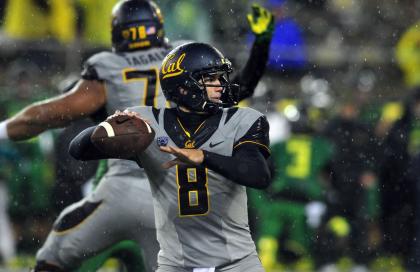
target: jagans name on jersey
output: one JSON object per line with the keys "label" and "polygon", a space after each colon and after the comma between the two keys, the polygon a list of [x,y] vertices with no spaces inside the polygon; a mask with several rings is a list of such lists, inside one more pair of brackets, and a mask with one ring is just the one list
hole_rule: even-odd
{"label": "jagans name on jersey", "polygon": [[163,60],[167,53],[166,51],[158,51],[160,52],[155,52],[147,54],[138,55],[134,56],[125,56],[126,61],[131,65],[146,65],[152,63],[152,62],[161,61]]}

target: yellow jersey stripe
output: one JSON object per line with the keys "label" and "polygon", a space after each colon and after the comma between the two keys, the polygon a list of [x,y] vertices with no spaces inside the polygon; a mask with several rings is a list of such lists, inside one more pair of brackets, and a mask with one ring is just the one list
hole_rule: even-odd
{"label": "yellow jersey stripe", "polygon": [[266,145],[253,141],[244,141],[239,143],[232,149],[234,149],[241,145],[246,143],[250,143],[258,145],[264,148],[270,153],[271,153],[270,149]]}

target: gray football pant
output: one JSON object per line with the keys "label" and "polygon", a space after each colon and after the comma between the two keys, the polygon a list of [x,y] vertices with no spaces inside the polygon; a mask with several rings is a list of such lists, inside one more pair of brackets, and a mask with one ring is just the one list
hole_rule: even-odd
{"label": "gray football pant", "polygon": [[[147,267],[147,271],[156,271],[159,246],[157,240],[154,219],[153,202],[148,181],[132,177],[116,176],[109,177],[105,176],[94,191],[82,200],[65,208],[55,222],[54,227],[43,246],[37,253],[36,259],[57,265],[64,269],[72,269],[78,266],[86,259],[122,240],[132,240],[138,242],[143,252],[144,262]],[[85,211],[88,206],[96,207],[93,211],[89,210],[90,214],[78,219],[63,230],[57,231],[57,226],[60,222],[69,221],[69,215],[74,214],[78,211]]]}
{"label": "gray football pant", "polygon": [[[256,253],[248,256],[240,260],[234,262],[230,264],[225,265],[222,267],[217,267],[214,272],[263,272],[265,271]],[[193,268],[181,268],[172,266],[164,265],[159,265],[156,272],[193,272]]]}
{"label": "gray football pant", "polygon": [[12,226],[8,213],[8,201],[9,201],[7,188],[5,183],[0,179],[0,260],[7,261],[11,260],[16,254],[16,246]]}

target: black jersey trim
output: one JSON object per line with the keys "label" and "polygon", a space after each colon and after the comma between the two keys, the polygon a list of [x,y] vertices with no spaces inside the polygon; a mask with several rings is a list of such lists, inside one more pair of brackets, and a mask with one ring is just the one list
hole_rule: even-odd
{"label": "black jersey trim", "polygon": [[90,65],[85,65],[85,66],[82,72],[81,73],[81,78],[85,79],[86,80],[95,80],[100,81],[102,82],[103,80],[99,78],[97,71],[94,66]]}
{"label": "black jersey trim", "polygon": [[269,124],[265,116],[261,116],[255,121],[244,136],[237,140],[234,144],[234,149],[244,144],[255,144],[259,146],[263,152],[266,158],[270,155],[269,140]]}
{"label": "black jersey trim", "polygon": [[241,142],[240,142],[233,147],[233,149],[236,149],[237,147],[242,145],[243,144],[255,144],[261,147],[265,148],[268,153],[271,153],[270,148],[267,146],[261,143],[254,141],[243,141]]}
{"label": "black jersey trim", "polygon": [[240,108],[236,107],[235,107],[228,109],[228,110],[224,124],[226,124],[231,118],[238,110]]}
{"label": "black jersey trim", "polygon": [[160,109],[154,108],[153,106],[152,111],[152,112],[157,123],[158,125],[159,123],[159,119]]}
{"label": "black jersey trim", "polygon": [[58,221],[53,224],[53,230],[58,234],[63,234],[71,230],[84,223],[86,219],[92,215],[98,208],[102,204],[102,200],[98,202],[86,202],[82,205],[64,216]]}
{"label": "black jersey trim", "polygon": [[198,148],[206,142],[215,133],[219,126],[223,114],[223,110],[211,116],[205,120],[205,121],[196,132],[189,136],[185,132],[180,123],[177,119],[178,117],[177,112],[176,114],[177,109],[174,108],[170,109],[165,109],[164,114],[164,129],[168,135],[176,145],[180,148]]}

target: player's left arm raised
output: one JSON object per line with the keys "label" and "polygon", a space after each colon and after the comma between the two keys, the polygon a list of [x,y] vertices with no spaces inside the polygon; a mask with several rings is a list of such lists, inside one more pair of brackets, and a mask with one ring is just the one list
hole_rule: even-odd
{"label": "player's left arm raised", "polygon": [[272,12],[257,4],[253,4],[251,13],[247,15],[248,22],[251,30],[255,37],[251,52],[248,60],[245,66],[237,76],[233,79],[233,83],[240,85],[240,90],[237,96],[238,101],[251,97],[258,83],[265,71],[268,60],[271,41],[274,30],[274,16]]}
{"label": "player's left arm raised", "polygon": [[163,167],[168,168],[178,164],[185,164],[202,165],[222,175],[236,183],[252,188],[263,189],[269,186],[274,172],[274,167],[270,157],[268,130],[269,132],[269,125],[265,117],[260,117],[242,138],[238,140],[235,144],[232,156],[225,156],[199,149],[183,149],[171,146],[164,146],[160,147],[161,151],[175,155],[175,159],[165,163]]}

